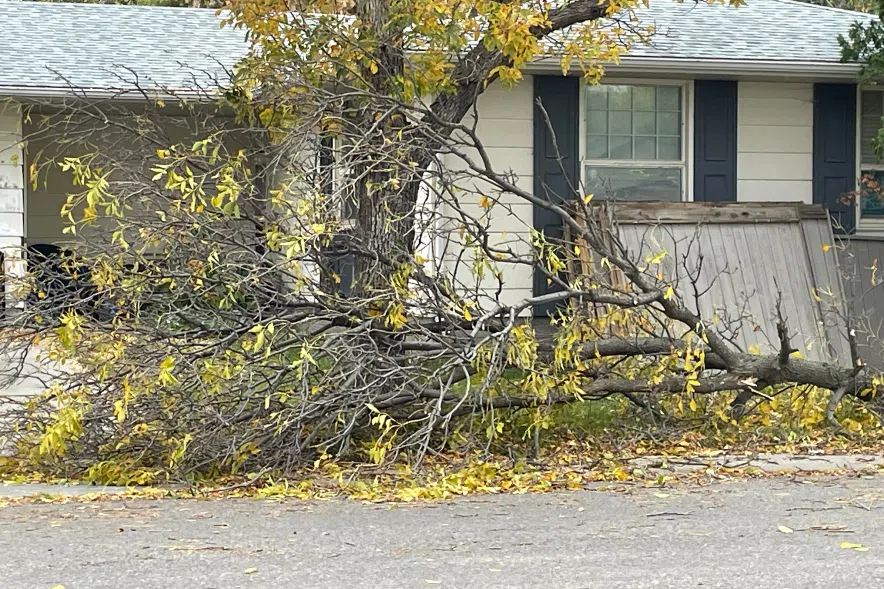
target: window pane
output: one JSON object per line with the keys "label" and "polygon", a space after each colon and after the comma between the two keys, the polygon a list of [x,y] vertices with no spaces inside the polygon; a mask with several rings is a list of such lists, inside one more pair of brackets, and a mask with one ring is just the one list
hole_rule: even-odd
{"label": "window pane", "polygon": [[877,172],[863,172],[862,176],[860,205],[862,217],[884,218],[884,172],[879,171]]}
{"label": "window pane", "polygon": [[592,159],[608,159],[608,139],[607,135],[587,135],[586,144],[586,157]]}
{"label": "window pane", "polygon": [[657,144],[657,159],[661,160],[672,161],[681,160],[681,139],[678,137],[659,137]]}
{"label": "window pane", "polygon": [[606,111],[592,110],[587,113],[587,134],[607,134],[608,130],[607,120],[608,114]]}
{"label": "window pane", "polygon": [[657,87],[657,111],[681,111],[680,88],[676,86]]}
{"label": "window pane", "polygon": [[877,91],[864,91],[861,95],[861,122],[860,126],[861,142],[861,163],[872,164],[880,162],[880,158],[875,154],[872,142],[882,125],[882,115],[884,115],[884,93]]}
{"label": "window pane", "polygon": [[656,128],[656,115],[652,112],[635,112],[633,115],[634,133],[638,135],[655,135],[657,131]]}
{"label": "window pane", "polygon": [[875,164],[880,163],[880,159],[875,152],[873,145],[873,140],[884,123],[881,117],[875,116],[861,116],[861,163],[867,164]]}
{"label": "window pane", "polygon": [[657,131],[659,135],[664,135],[675,136],[680,135],[680,113],[660,113],[658,116],[658,129]]}
{"label": "window pane", "polygon": [[607,110],[608,106],[607,101],[607,86],[590,86],[592,85],[586,87],[586,97],[587,107],[590,109]]}
{"label": "window pane", "polygon": [[875,152],[873,145],[873,141],[877,135],[878,131],[884,124],[882,117],[876,116],[861,116],[861,163],[870,164],[880,163],[880,159]]}
{"label": "window pane", "polygon": [[632,133],[631,112],[627,111],[609,111],[609,129],[610,134],[627,135]]}
{"label": "window pane", "polygon": [[633,88],[632,96],[633,100],[633,109],[641,111],[649,111],[653,112],[655,109],[655,88],[651,86],[638,86]]}
{"label": "window pane", "polygon": [[652,161],[657,159],[656,140],[653,136],[648,137],[644,136],[636,136],[634,139],[634,159],[639,160],[645,160]]}
{"label": "window pane", "polygon": [[653,200],[676,201],[681,200],[681,194],[682,172],[681,168],[629,168],[588,166],[585,171],[586,191],[598,198],[608,198],[620,200],[643,201]]}
{"label": "window pane", "polygon": [[678,161],[682,159],[682,135],[681,86],[658,87],[651,85],[603,85],[585,87],[585,127],[584,148],[585,158],[592,160],[616,159],[621,160],[662,161]]}
{"label": "window pane", "polygon": [[610,151],[609,155],[611,159],[622,160],[629,160],[633,159],[632,148],[632,136],[610,136]]}
{"label": "window pane", "polygon": [[631,110],[631,86],[620,86],[608,85],[608,108],[612,110]]}
{"label": "window pane", "polygon": [[884,115],[884,93],[877,91],[862,91],[862,111],[863,115],[871,115],[880,116]]}

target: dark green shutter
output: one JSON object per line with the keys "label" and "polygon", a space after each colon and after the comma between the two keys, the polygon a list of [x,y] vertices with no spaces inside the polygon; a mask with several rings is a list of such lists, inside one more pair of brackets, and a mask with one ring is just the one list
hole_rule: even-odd
{"label": "dark green shutter", "polygon": [[813,203],[825,205],[832,216],[836,231],[854,232],[856,221],[855,206],[852,201],[846,202],[845,196],[856,189],[857,178],[856,161],[856,84],[814,84],[813,145]]}
{"label": "dark green shutter", "polygon": [[716,201],[737,201],[737,81],[696,80],[694,84],[694,200],[707,202]]}
{"label": "dark green shutter", "polygon": [[[580,81],[579,77],[551,76],[534,76],[534,194],[557,203],[574,198],[572,187],[579,187],[579,103]],[[539,206],[534,206],[534,227],[545,234],[548,239],[554,240],[562,238],[562,221],[557,215]],[[546,275],[538,270],[534,272],[534,292],[535,296],[558,290],[548,285]],[[535,308],[535,315],[547,315],[554,309],[555,305],[548,305],[543,308]]]}

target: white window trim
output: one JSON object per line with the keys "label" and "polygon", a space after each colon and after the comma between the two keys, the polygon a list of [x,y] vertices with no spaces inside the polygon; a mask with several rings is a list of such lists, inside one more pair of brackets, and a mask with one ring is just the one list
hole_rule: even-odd
{"label": "white window trim", "polygon": [[[880,163],[864,166],[862,160],[862,92],[871,91],[884,92],[884,88],[877,86],[858,86],[856,96],[856,115],[855,180],[857,193],[861,189],[860,182],[864,171],[884,171],[884,163]],[[855,234],[859,236],[874,237],[884,237],[884,217],[862,219],[861,198],[857,197],[854,205],[856,223]]]}
{"label": "white window trim", "polygon": [[609,160],[586,159],[586,93],[582,83],[579,95],[579,185],[585,187],[585,169],[586,165],[620,167],[680,167],[682,171],[682,189],[681,202],[693,201],[693,175],[692,171],[694,148],[693,125],[694,114],[693,95],[693,80],[645,78],[610,78],[606,77],[601,80],[601,85],[677,86],[681,88],[682,116],[681,126],[682,136],[682,161],[677,161]]}
{"label": "white window trim", "polygon": [[[337,193],[341,192],[341,184],[348,176],[349,172],[346,167],[338,164],[338,155],[342,148],[342,142],[339,136],[332,137],[332,153],[331,176],[330,180],[333,192]],[[337,212],[338,220],[342,227],[346,229],[352,227],[355,223],[355,218],[358,213],[358,208],[352,211],[352,216],[345,216],[344,204],[342,201]],[[321,172],[321,153],[322,147],[320,147],[316,154],[316,160],[317,172]]]}

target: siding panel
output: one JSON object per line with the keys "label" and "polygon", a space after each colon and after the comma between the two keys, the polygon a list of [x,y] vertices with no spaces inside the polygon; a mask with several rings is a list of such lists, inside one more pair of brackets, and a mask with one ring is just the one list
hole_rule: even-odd
{"label": "siding panel", "polygon": [[[517,185],[527,190],[533,190],[533,127],[534,105],[533,78],[527,75],[522,82],[508,89],[495,82],[479,99],[477,109],[479,121],[476,130],[497,172],[512,172]],[[463,190],[457,204],[470,217],[479,218],[486,212],[479,206],[479,195],[484,192],[492,197],[501,197],[500,201],[487,213],[490,219],[487,230],[492,241],[502,246],[509,246],[519,253],[524,253],[530,242],[530,231],[533,226],[534,208],[521,199],[509,194],[501,194],[488,183],[464,176],[454,182]],[[481,285],[487,297],[482,304],[491,306],[498,300],[507,304],[517,302],[532,295],[533,275],[529,268],[523,266],[501,265],[504,275],[503,290],[496,296],[498,286],[493,278],[486,278]],[[452,239],[445,248],[444,260],[446,268],[457,273],[458,278],[467,282],[473,282],[463,263],[468,263],[472,256],[464,250],[454,229]],[[445,161],[446,168],[451,171],[464,170],[464,164],[458,157],[446,156]],[[452,208],[446,205],[440,212],[444,215],[454,215]],[[470,126],[475,119],[470,114],[463,123]],[[461,257],[460,265],[455,261]]]}
{"label": "siding panel", "polygon": [[[802,127],[806,125],[808,120],[812,115],[813,107],[812,94],[809,88],[806,97],[802,99],[788,98],[780,98],[773,96],[766,98],[740,95],[740,110],[744,111],[741,116],[745,124],[756,125],[794,126]],[[772,94],[776,91],[776,83],[770,83]]]}
{"label": "siding panel", "polygon": [[804,154],[812,153],[812,128],[810,124],[801,126],[765,125],[744,124],[738,125],[738,153],[756,153],[777,154],[781,153]]}
{"label": "siding panel", "polygon": [[812,202],[813,159],[813,84],[767,82],[740,82],[738,89],[737,193],[739,201],[787,201]]}
{"label": "siding panel", "polygon": [[810,154],[774,153],[744,153],[740,153],[737,167],[739,179],[750,180],[807,180],[812,178],[812,158]]}
{"label": "siding panel", "polygon": [[804,180],[754,180],[738,180],[738,187],[739,201],[770,202],[809,202],[812,189],[812,181],[808,179]]}

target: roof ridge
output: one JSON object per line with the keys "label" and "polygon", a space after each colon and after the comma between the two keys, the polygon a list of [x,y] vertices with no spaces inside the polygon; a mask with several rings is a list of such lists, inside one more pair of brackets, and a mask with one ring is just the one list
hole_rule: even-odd
{"label": "roof ridge", "polygon": [[[829,6],[821,4],[817,4],[804,0],[772,0],[770,1],[786,4],[795,5],[799,5],[813,9],[822,9],[835,12],[854,15],[861,18],[877,18],[877,16],[873,14],[860,11],[851,10]],[[753,1],[751,0],[747,0],[747,3]]]}

